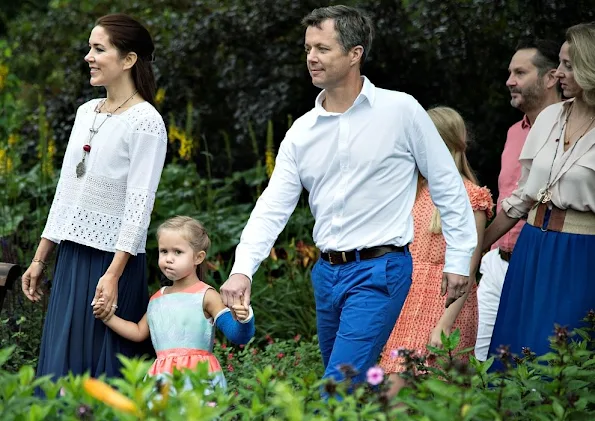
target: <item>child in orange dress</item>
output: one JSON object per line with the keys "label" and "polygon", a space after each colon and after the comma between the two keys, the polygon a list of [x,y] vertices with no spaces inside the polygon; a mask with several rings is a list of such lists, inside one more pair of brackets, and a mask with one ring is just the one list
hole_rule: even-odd
{"label": "child in orange dress", "polygon": [[[405,385],[404,380],[397,374],[404,371],[403,359],[395,355],[397,350],[404,349],[414,351],[422,355],[428,355],[426,345],[441,347],[441,331],[448,335],[458,327],[461,333],[460,349],[474,347],[478,320],[475,273],[481,257],[480,247],[476,248],[471,261],[469,284],[465,295],[445,309],[445,284],[443,279],[446,245],[441,229],[440,216],[431,199],[426,180],[420,178],[416,200],[413,208],[414,228],[414,240],[410,247],[413,263],[413,271],[411,287],[399,317],[383,351],[380,366],[389,376],[391,386],[388,394],[392,397]],[[456,111],[447,107],[438,107],[427,111],[449,149],[462,176],[475,216],[479,244],[481,244],[487,219],[491,218],[494,205],[488,188],[478,186],[478,182],[468,163],[465,153],[467,142],[467,133],[464,121]]]}
{"label": "child in orange dress", "polygon": [[[245,307],[239,302],[232,307],[233,314],[225,307],[219,294],[215,289],[201,281],[197,273],[198,267],[204,280],[203,264],[210,242],[206,231],[199,222],[189,217],[179,216],[168,220],[159,227],[157,234],[159,249],[159,266],[164,275],[173,282],[172,286],[162,288],[151,297],[147,312],[138,324],[124,320],[116,316],[103,320],[105,324],[121,336],[130,340],[139,342],[151,337],[157,356],[148,374],[152,376],[172,374],[175,369],[193,369],[201,362],[206,361],[213,376],[213,385],[226,387],[225,379],[218,361],[212,353],[214,338],[214,327],[217,326],[229,340],[237,344],[246,344],[253,336],[255,331],[253,314],[251,307]],[[100,309],[101,299],[95,304],[94,309]]]}

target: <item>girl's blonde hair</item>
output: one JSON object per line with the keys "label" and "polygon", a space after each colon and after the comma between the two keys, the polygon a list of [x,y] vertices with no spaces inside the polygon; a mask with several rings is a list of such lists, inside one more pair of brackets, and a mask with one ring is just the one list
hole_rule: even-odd
{"label": "girl's blonde hair", "polygon": [[[210,249],[211,242],[207,232],[202,223],[193,218],[186,216],[176,216],[167,220],[160,225],[157,230],[157,240],[159,240],[160,234],[165,230],[177,231],[187,240],[195,253],[203,251],[207,254],[209,247]],[[201,281],[205,281],[207,268],[206,267],[206,258],[197,268],[197,275]]]}
{"label": "girl's blonde hair", "polygon": [[[462,177],[468,179],[475,184],[479,183],[468,161],[465,153],[467,146],[467,140],[468,136],[465,123],[461,115],[455,110],[449,107],[440,106],[430,109],[428,113],[449,150]],[[442,231],[440,215],[438,209],[434,210],[429,228],[430,232],[438,234]],[[421,176],[418,180],[418,194],[426,182]]]}
{"label": "girl's blonde hair", "polygon": [[576,82],[583,90],[582,96],[584,101],[591,106],[595,106],[595,23],[582,23],[569,28],[566,33],[566,40],[569,45],[569,54]]}

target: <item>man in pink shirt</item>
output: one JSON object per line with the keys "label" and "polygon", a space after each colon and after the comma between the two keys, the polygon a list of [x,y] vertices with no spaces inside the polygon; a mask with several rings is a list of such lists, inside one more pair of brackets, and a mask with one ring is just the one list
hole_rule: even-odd
{"label": "man in pink shirt", "polygon": [[[558,66],[558,57],[560,45],[555,42],[537,39],[519,43],[509,66],[509,77],[506,84],[511,94],[511,105],[524,113],[524,118],[509,128],[505,145],[501,157],[501,169],[498,180],[499,197],[497,203],[497,212],[501,212],[501,202],[516,189],[521,173],[519,157],[529,131],[538,114],[546,107],[561,100],[557,79],[555,73]],[[478,290],[478,299],[479,321],[475,355],[480,360],[486,360],[500,299],[501,292],[509,261],[515,244],[524,222],[521,221],[498,241],[490,252],[486,253],[482,259],[480,268],[481,278]]]}

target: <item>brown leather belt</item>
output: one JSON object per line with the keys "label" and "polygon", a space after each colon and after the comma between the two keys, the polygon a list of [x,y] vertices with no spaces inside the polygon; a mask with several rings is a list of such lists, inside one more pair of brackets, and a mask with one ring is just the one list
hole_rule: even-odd
{"label": "brown leather belt", "polygon": [[499,254],[502,260],[507,261],[505,262],[510,262],[512,252],[501,250],[503,249],[499,249]]}
{"label": "brown leather belt", "polygon": [[[380,246],[363,249],[359,251],[359,260],[366,260],[379,257],[391,252],[403,252],[406,250],[406,246],[398,246],[389,245],[385,246]],[[349,263],[357,260],[357,254],[355,250],[340,252],[337,251],[321,252],[321,258],[332,265]]]}
{"label": "brown leather belt", "polygon": [[[550,204],[551,208],[546,204],[541,203],[536,207],[532,208],[528,215],[527,221],[529,224],[539,228],[543,231],[552,231],[576,234],[591,235],[595,235],[595,213],[578,211],[571,209],[560,209]],[[547,219],[547,226],[544,225]]]}

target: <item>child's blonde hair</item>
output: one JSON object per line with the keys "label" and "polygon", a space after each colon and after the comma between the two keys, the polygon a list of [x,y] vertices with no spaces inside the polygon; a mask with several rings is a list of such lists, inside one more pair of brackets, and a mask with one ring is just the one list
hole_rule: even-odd
{"label": "child's blonde hair", "polygon": [[[208,252],[211,242],[206,229],[204,227],[198,220],[187,216],[175,216],[165,221],[158,227],[156,236],[158,241],[161,233],[165,230],[178,231],[189,243],[194,252],[197,253],[201,251]],[[206,267],[206,259],[197,267],[197,275],[201,281],[205,281],[207,268]]]}
{"label": "child's blonde hair", "polygon": [[[443,140],[448,148],[461,175],[475,184],[479,183],[468,161],[465,153],[467,146],[467,141],[468,135],[465,123],[461,115],[455,109],[448,107],[441,106],[430,109],[428,113]],[[434,209],[429,228],[430,232],[438,234],[442,231],[440,215],[438,210]],[[426,181],[420,177],[418,184],[418,193]]]}

